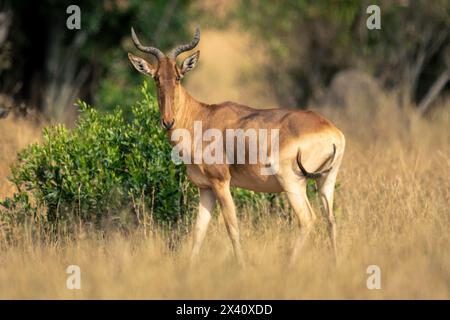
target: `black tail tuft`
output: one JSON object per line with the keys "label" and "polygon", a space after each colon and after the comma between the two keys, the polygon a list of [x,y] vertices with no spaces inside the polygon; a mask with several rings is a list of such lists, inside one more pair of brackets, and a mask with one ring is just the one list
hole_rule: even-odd
{"label": "black tail tuft", "polygon": [[301,159],[300,150],[297,157],[297,163],[299,168],[303,175],[304,176],[309,179],[316,179],[320,178],[331,170],[334,163],[335,158],[336,154],[336,146],[337,145],[333,144],[333,153],[325,162],[323,166],[329,162],[331,161],[330,165],[328,168],[321,171],[313,172],[308,172],[304,167],[301,162]]}

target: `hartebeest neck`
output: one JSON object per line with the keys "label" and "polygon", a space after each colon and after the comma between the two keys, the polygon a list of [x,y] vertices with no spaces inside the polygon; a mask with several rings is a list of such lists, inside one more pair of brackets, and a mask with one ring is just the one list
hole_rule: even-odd
{"label": "hartebeest neck", "polygon": [[207,104],[201,102],[197,100],[190,95],[185,88],[181,87],[180,86],[178,103],[175,107],[175,120],[173,129],[177,129],[180,128],[189,130],[193,130],[194,121],[202,120],[202,115],[205,113]]}

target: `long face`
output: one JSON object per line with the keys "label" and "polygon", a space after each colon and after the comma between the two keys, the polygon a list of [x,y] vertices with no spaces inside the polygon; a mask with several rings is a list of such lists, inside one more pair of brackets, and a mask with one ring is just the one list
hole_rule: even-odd
{"label": "long face", "polygon": [[199,32],[197,28],[196,36],[192,44],[179,46],[173,49],[168,55],[164,55],[160,50],[152,47],[143,47],[132,30],[132,34],[133,40],[138,48],[142,51],[153,54],[158,59],[158,64],[154,65],[142,58],[129,54],[127,54],[134,67],[140,72],[153,78],[156,84],[158,101],[161,117],[161,124],[166,130],[170,130],[174,126],[178,107],[182,101],[180,101],[181,80],[187,72],[194,68],[199,58],[199,50],[185,59],[180,68],[176,62],[176,57],[179,53],[190,50],[195,47],[199,40]]}
{"label": "long face", "polygon": [[168,59],[164,59],[159,63],[159,67],[154,78],[157,90],[158,103],[160,107],[160,112],[162,117],[161,124],[168,130],[173,126],[175,119],[176,106],[180,103],[179,99],[180,83],[182,76],[181,72],[176,64]]}

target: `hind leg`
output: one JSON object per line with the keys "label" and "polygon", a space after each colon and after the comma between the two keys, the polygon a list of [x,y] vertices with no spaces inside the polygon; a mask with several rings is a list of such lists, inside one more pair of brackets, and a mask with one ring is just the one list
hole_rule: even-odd
{"label": "hind leg", "polygon": [[332,243],[336,264],[338,260],[336,220],[333,210],[334,193],[336,180],[339,167],[339,163],[337,163],[335,167],[325,176],[317,180],[317,185],[322,204],[322,209],[324,214],[327,218],[328,222],[328,230],[330,239]]}
{"label": "hind leg", "polygon": [[294,243],[292,254],[290,260],[291,267],[296,261],[301,250],[305,244],[313,227],[316,217],[307,197],[306,188],[307,180],[302,178],[294,177],[293,178],[283,182],[287,196],[292,208],[297,216],[300,229],[300,232]]}

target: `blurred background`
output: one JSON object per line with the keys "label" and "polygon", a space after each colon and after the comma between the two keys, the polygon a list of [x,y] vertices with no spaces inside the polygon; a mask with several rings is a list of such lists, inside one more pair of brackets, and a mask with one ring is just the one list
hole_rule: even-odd
{"label": "blurred background", "polygon": [[[10,109],[25,114],[31,111],[44,115],[47,120],[66,120],[67,113],[71,113],[75,99],[80,98],[100,108],[107,110],[117,105],[127,106],[135,97],[136,89],[143,79],[131,68],[126,56],[127,51],[135,51],[130,38],[130,27],[134,26],[144,42],[165,50],[192,37],[194,26],[199,25],[202,31],[200,46],[202,52],[200,68],[186,79],[187,85],[199,99],[218,101],[233,99],[263,107],[270,106],[299,107],[303,108],[312,103],[327,103],[327,87],[336,90],[333,94],[344,95],[343,90],[364,85],[368,95],[377,95],[376,90],[396,90],[400,105],[413,104],[424,114],[438,97],[449,91],[449,64],[450,2],[445,0],[431,1],[396,0],[374,1],[315,1],[299,0],[283,1],[167,0],[39,1],[18,1],[1,1],[0,12],[0,112],[5,113]],[[81,8],[81,30],[66,29],[67,7],[75,3]],[[378,4],[381,9],[381,30],[368,30],[366,8],[371,4]]]}
{"label": "blurred background", "polygon": [[[69,127],[77,117],[77,108],[74,104],[78,97],[99,109],[107,111],[119,105],[125,110],[138,98],[143,77],[132,68],[126,56],[129,51],[136,53],[130,37],[130,26],[134,27],[144,44],[150,44],[165,50],[191,39],[195,26],[200,25],[202,33],[200,43],[201,57],[197,69],[186,77],[185,84],[193,96],[200,100],[211,103],[232,100],[262,108],[277,106],[303,108],[328,106],[337,110],[352,105],[353,114],[369,116],[389,96],[389,108],[395,111],[409,107],[425,117],[432,110],[446,105],[450,84],[450,2],[446,0],[429,1],[413,0],[356,1],[322,0],[261,1],[241,0],[170,0],[34,1],[0,1],[0,124],[2,137],[0,161],[8,164],[15,156],[16,150],[37,139],[42,125],[64,121]],[[81,30],[70,30],[66,28],[67,6],[77,4],[81,10]],[[381,30],[368,30],[365,23],[369,15],[366,10],[371,3],[381,7]],[[6,176],[7,168],[0,175]]]}

